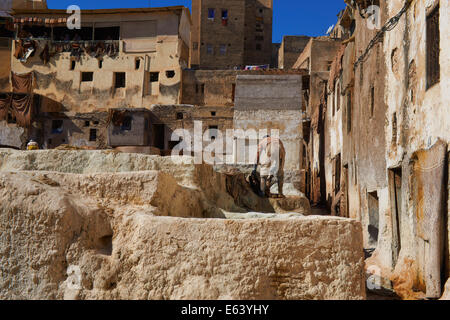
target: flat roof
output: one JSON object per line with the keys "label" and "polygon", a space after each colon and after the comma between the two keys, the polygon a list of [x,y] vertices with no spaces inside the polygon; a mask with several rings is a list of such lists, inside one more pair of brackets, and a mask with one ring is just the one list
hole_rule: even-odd
{"label": "flat roof", "polygon": [[[99,9],[81,10],[81,14],[108,14],[131,13],[151,13],[166,12],[181,11],[187,7],[181,6],[169,6],[167,7],[163,7],[141,8],[128,8],[106,9]],[[65,15],[69,15],[66,9],[12,9],[12,14],[20,15],[25,14],[29,15],[36,14],[50,14]]]}

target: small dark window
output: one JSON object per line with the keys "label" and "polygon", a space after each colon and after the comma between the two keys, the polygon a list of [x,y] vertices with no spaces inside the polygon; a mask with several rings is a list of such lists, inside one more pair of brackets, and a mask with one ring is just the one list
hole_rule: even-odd
{"label": "small dark window", "polygon": [[426,74],[427,80],[427,88],[429,88],[440,81],[440,38],[439,19],[440,21],[439,10],[440,6],[439,5],[427,16],[426,23],[426,60],[427,70]]}
{"label": "small dark window", "polygon": [[207,54],[212,55],[214,54],[214,49],[212,45],[211,44],[207,44]]}
{"label": "small dark window", "polygon": [[89,141],[96,141],[97,139],[97,129],[90,129]]}
{"label": "small dark window", "polygon": [[258,41],[264,41],[264,37],[262,36],[255,36],[255,40]]}
{"label": "small dark window", "polygon": [[331,98],[332,98],[332,114],[333,118],[335,116],[336,108],[336,98],[337,100],[336,95],[337,95],[336,92],[337,92],[336,85],[336,81],[334,81],[334,89],[335,87],[333,94]]}
{"label": "small dark window", "polygon": [[135,61],[135,70],[139,70],[140,68],[140,62],[141,64],[140,58],[136,58]]}
{"label": "small dark window", "polygon": [[338,84],[337,91],[337,106],[336,108],[338,112],[340,109],[341,95],[341,91],[340,84]]}
{"label": "small dark window", "polygon": [[94,121],[94,123],[93,121],[94,125],[99,125],[99,121]]}
{"label": "small dark window", "polygon": [[90,125],[90,121],[85,121],[84,125],[85,127],[89,127]]}
{"label": "small dark window", "polygon": [[209,126],[209,135],[211,140],[215,140],[217,138],[216,133],[217,135],[218,126]]}
{"label": "small dark window", "polygon": [[176,119],[178,120],[182,120],[183,118],[184,117],[182,112],[178,112],[177,114],[176,112]]}
{"label": "small dark window", "polygon": [[15,117],[10,113],[12,112],[8,112],[7,123],[11,124],[15,124],[17,122]]}
{"label": "small dark window", "polygon": [[234,103],[235,99],[236,85],[236,84],[233,83],[232,86],[232,100]]}
{"label": "small dark window", "polygon": [[327,71],[330,71],[331,70],[332,62],[333,61],[327,61]]}
{"label": "small dark window", "polygon": [[98,65],[99,69],[102,69],[103,65],[103,60],[101,59],[102,60],[98,60]]}
{"label": "small dark window", "polygon": [[340,182],[341,184],[341,154],[338,154],[334,160],[334,178],[335,194],[338,194],[339,190],[340,192],[341,187]]}
{"label": "small dark window", "polygon": [[347,133],[349,133],[351,132],[352,120],[352,100],[350,91],[347,95]]}
{"label": "small dark window", "polygon": [[397,141],[397,132],[398,128],[397,119],[397,115],[394,111],[392,119],[392,144],[395,144]]}
{"label": "small dark window", "polygon": [[171,70],[167,70],[169,71],[166,71],[166,77],[169,78],[173,78],[175,75],[175,71]]}
{"label": "small dark window", "polygon": [[75,60],[71,60],[70,70],[74,70],[76,66],[76,61]]}
{"label": "small dark window", "polygon": [[150,82],[158,82],[159,80],[159,72],[151,72],[150,75]]}
{"label": "small dark window", "polygon": [[224,9],[222,11],[222,24],[223,26],[227,26],[228,24],[228,10]]}
{"label": "small dark window", "polygon": [[256,49],[257,51],[261,51],[262,49],[262,48],[261,44],[256,44]]}
{"label": "small dark window", "polygon": [[211,111],[211,116],[215,117],[216,116],[216,112],[214,110],[212,113]]}
{"label": "small dark window", "polygon": [[228,19],[228,10],[226,9],[222,9],[222,19]]}
{"label": "small dark window", "polygon": [[220,54],[222,55],[226,55],[227,51],[227,46],[225,45],[220,45]]}
{"label": "small dark window", "polygon": [[52,128],[51,133],[54,134],[61,134],[63,131],[63,120],[52,120]]}
{"label": "small dark window", "polygon": [[205,88],[204,90],[205,86],[204,84],[196,84],[196,91],[197,95],[200,91],[201,94],[204,94]]}
{"label": "small dark window", "polygon": [[113,74],[115,74],[115,78],[114,85],[115,83],[115,88],[125,88],[126,84],[126,73],[124,72],[117,72]]}
{"label": "small dark window", "polygon": [[132,127],[132,117],[128,116],[126,116],[123,120],[121,127],[121,130],[124,131],[131,131]]}
{"label": "small dark window", "polygon": [[374,114],[375,102],[375,89],[372,85],[370,95],[371,102],[370,100],[370,112],[372,118]]}
{"label": "small dark window", "polygon": [[208,19],[213,20],[214,20],[215,14],[215,9],[211,8],[209,8],[208,11]]}
{"label": "small dark window", "polygon": [[84,82],[92,82],[93,80],[93,72],[82,72],[82,77],[81,81]]}
{"label": "small dark window", "polygon": [[379,231],[379,199],[377,191],[369,192],[367,198],[368,196],[368,202],[369,222],[368,226],[369,240],[369,245],[373,248],[377,247]]}
{"label": "small dark window", "polygon": [[[93,40],[120,40],[120,26],[114,26],[110,27],[96,27],[94,31],[95,33],[95,39]],[[67,28],[64,29],[67,30]]]}

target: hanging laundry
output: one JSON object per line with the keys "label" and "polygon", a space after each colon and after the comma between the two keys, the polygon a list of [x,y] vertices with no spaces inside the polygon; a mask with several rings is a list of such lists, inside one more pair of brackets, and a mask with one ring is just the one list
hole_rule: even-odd
{"label": "hanging laundry", "polygon": [[11,75],[13,90],[14,93],[31,93],[33,90],[33,72],[28,73],[19,75],[11,71]]}
{"label": "hanging laundry", "polygon": [[16,120],[18,125],[22,127],[30,127],[32,122],[33,108],[33,94],[27,94],[23,95],[19,94],[13,94],[13,97],[11,105],[12,112]]}
{"label": "hanging laundry", "polygon": [[81,45],[77,43],[73,43],[71,46],[72,48],[71,53],[71,57],[74,57],[75,61],[79,62],[81,57],[82,53]]}
{"label": "hanging laundry", "polygon": [[117,56],[119,52],[119,48],[117,42],[110,42],[112,43],[108,43],[106,49],[106,53],[109,57],[113,58]]}
{"label": "hanging laundry", "polygon": [[15,42],[16,46],[16,49],[14,55],[17,59],[24,63],[26,63],[28,59],[29,58],[34,56],[36,49],[36,42],[33,40],[20,40]]}
{"label": "hanging laundry", "polygon": [[8,116],[8,112],[11,112],[16,119],[17,126],[25,127],[30,127],[32,122],[33,112],[34,114],[33,105],[33,94],[13,94],[8,93],[0,97],[0,120],[6,120]]}
{"label": "hanging laundry", "polygon": [[15,50],[14,57],[17,59],[21,59],[23,57],[24,53],[23,41],[21,40],[17,41],[15,41]]}
{"label": "hanging laundry", "polygon": [[45,65],[47,65],[50,59],[50,51],[48,43],[47,43],[44,48],[40,55],[40,59],[42,60]]}
{"label": "hanging laundry", "polygon": [[0,121],[8,119],[7,118],[8,112],[10,109],[11,101],[11,97],[13,97],[9,94],[5,94],[5,95],[0,96]]}
{"label": "hanging laundry", "polygon": [[95,57],[97,58],[101,58],[105,54],[106,48],[104,43],[99,41],[95,47]]}

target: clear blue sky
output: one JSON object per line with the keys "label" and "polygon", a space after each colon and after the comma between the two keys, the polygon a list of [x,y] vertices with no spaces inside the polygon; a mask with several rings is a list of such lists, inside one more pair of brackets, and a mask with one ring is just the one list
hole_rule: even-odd
{"label": "clear blue sky", "polygon": [[[324,35],[329,26],[336,22],[339,11],[345,8],[344,0],[274,0],[273,42],[281,42],[282,35],[302,35],[317,36]],[[63,9],[72,4],[78,5],[83,9],[117,8],[132,7],[156,7],[176,5],[183,5],[191,8],[191,0],[93,0],[47,0],[49,8],[56,9]]]}

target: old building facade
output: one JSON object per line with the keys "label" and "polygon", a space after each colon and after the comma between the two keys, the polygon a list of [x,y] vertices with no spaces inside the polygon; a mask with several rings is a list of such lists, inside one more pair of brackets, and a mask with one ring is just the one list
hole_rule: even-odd
{"label": "old building facade", "polygon": [[81,30],[67,30],[65,24],[46,25],[46,21],[68,18],[65,10],[15,10],[15,20],[19,27],[19,41],[14,43],[13,51],[17,52],[20,39],[24,39],[31,34],[37,47],[35,55],[24,62],[17,58],[12,59],[12,71],[21,74],[33,71],[36,77],[35,93],[45,96],[62,103],[67,110],[81,112],[128,106],[139,108],[145,105],[157,103],[179,103],[180,95],[182,67],[187,67],[189,60],[190,28],[190,15],[188,9],[181,7],[164,8],[83,10]]}
{"label": "old building facade", "polygon": [[318,205],[324,205],[328,200],[325,193],[325,189],[326,183],[323,175],[325,162],[325,134],[324,115],[326,111],[326,104],[324,98],[326,94],[326,86],[329,76],[333,59],[341,45],[340,41],[326,37],[310,39],[303,51],[299,56],[293,67],[295,69],[306,70],[308,76],[307,80],[308,82],[303,93],[304,99],[303,109],[304,113],[303,117],[304,123],[304,167],[307,181],[306,185],[305,192],[313,204]]}
{"label": "old building facade", "polygon": [[380,27],[375,29],[369,19],[368,4],[363,1],[347,1],[348,6],[341,16],[333,36],[341,41],[342,46],[337,52],[330,67],[330,74],[324,92],[325,109],[323,138],[325,146],[324,164],[318,176],[327,184],[319,194],[323,199],[323,191],[333,214],[360,220],[363,225],[364,247],[368,256],[366,263],[367,272],[377,276],[382,287],[393,290],[403,298],[439,298],[449,277],[448,194],[448,153],[450,117],[448,96],[444,93],[449,89],[448,58],[450,53],[445,36],[448,32],[448,25],[442,17],[448,17],[450,8],[447,1],[402,1],[376,2],[380,9]]}
{"label": "old building facade", "polygon": [[192,21],[191,67],[202,69],[227,69],[242,68],[246,65],[257,65],[270,64],[272,49],[272,30],[273,0],[231,0],[226,2],[219,0],[192,0]]}
{"label": "old building facade", "polygon": [[284,36],[278,52],[278,69],[291,69],[297,61],[298,57],[303,51],[311,38],[307,36]]}
{"label": "old building facade", "polygon": [[[7,41],[9,48],[1,51],[11,64],[2,64],[2,74],[3,92],[16,92],[14,79],[28,77],[31,84],[27,93],[34,96],[33,115],[35,122],[30,128],[23,128],[13,123],[8,124],[9,114],[2,129],[3,133],[0,137],[0,144],[20,148],[29,138],[37,139],[41,145],[51,148],[63,144],[101,148],[110,145],[100,132],[106,132],[105,128],[86,126],[82,120],[79,127],[75,119],[90,118],[97,113],[107,113],[112,109],[132,109],[147,108],[153,104],[176,104],[181,102],[182,70],[188,66],[189,60],[190,30],[191,23],[189,9],[182,7],[127,9],[83,10],[81,29],[69,30],[66,24],[68,17],[66,10],[32,9],[26,8],[13,9],[12,13],[17,37],[15,41]],[[21,139],[9,139],[20,132]],[[107,117],[102,120],[92,121],[107,124]]]}

